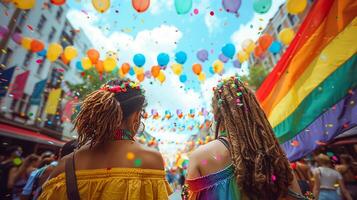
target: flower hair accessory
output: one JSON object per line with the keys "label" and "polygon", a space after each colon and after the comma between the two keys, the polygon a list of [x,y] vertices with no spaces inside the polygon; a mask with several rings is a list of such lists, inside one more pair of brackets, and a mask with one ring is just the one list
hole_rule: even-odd
{"label": "flower hair accessory", "polygon": [[111,86],[107,84],[104,84],[100,89],[100,90],[107,91],[114,93],[118,93],[127,92],[128,88],[136,89],[141,91],[141,89],[139,83],[131,81],[125,81],[127,82],[123,82],[121,85],[117,85]]}

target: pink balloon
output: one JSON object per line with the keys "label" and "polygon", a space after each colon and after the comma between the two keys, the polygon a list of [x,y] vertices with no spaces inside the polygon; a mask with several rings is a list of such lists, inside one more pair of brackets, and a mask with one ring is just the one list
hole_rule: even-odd
{"label": "pink balloon", "polygon": [[19,33],[14,33],[12,36],[12,40],[16,43],[20,45],[22,40],[22,35]]}

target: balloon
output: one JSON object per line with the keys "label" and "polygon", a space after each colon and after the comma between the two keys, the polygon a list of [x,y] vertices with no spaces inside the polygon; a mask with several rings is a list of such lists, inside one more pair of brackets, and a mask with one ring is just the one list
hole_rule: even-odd
{"label": "balloon", "polygon": [[95,63],[95,67],[98,73],[101,74],[104,72],[104,62],[102,60],[98,60],[96,64]]}
{"label": "balloon", "polygon": [[107,11],[109,9],[110,5],[110,0],[92,0],[92,4],[93,6],[98,12],[103,13]]}
{"label": "balloon", "polygon": [[139,68],[141,67],[134,66],[134,70],[135,74],[143,74],[144,72],[144,68]]}
{"label": "balloon", "polygon": [[241,0],[222,0],[222,5],[224,9],[228,12],[233,13],[238,13],[238,11],[241,5]]}
{"label": "balloon", "polygon": [[257,58],[261,58],[262,54],[263,56],[264,51],[262,47],[258,45],[258,47],[257,45],[255,49],[254,50],[254,56]]}
{"label": "balloon", "polygon": [[272,0],[253,0],[253,10],[258,13],[261,14],[267,13],[271,7],[272,3]]}
{"label": "balloon", "polygon": [[121,67],[118,71],[118,74],[120,78],[124,78],[125,76],[124,72],[123,74]]}
{"label": "balloon", "polygon": [[144,55],[142,54],[136,54],[135,56],[134,54],[133,60],[134,64],[139,67],[143,66],[145,64],[145,60],[146,60]]}
{"label": "balloon", "polygon": [[151,72],[152,71],[145,71],[145,73],[144,73],[146,78],[151,78],[152,77]]}
{"label": "balloon", "polygon": [[121,67],[122,72],[124,75],[128,73],[130,70],[130,65],[127,63],[123,63]]}
{"label": "balloon", "polygon": [[187,54],[185,52],[181,51],[179,53],[178,51],[175,55],[175,58],[176,62],[180,64],[184,64],[186,62],[187,58]]}
{"label": "balloon", "polygon": [[52,62],[58,59],[58,57],[62,54],[63,50],[62,46],[60,44],[56,43],[51,43],[48,48],[47,52],[47,56],[46,56],[48,60]]}
{"label": "balloon", "polygon": [[196,55],[198,59],[202,62],[206,62],[204,61],[208,60],[208,51],[204,49],[203,50],[199,50]]}
{"label": "balloon", "polygon": [[31,45],[32,39],[28,37],[23,37],[21,43],[22,47],[26,49],[26,50],[30,50],[31,49]]}
{"label": "balloon", "polygon": [[214,71],[214,72],[218,74],[222,72],[224,68],[224,64],[219,60],[216,60],[213,64],[212,66]]}
{"label": "balloon", "polygon": [[285,28],[283,29],[282,29],[278,35],[279,40],[285,45],[289,45],[293,39],[295,35],[295,33],[293,29],[289,28]]}
{"label": "balloon", "polygon": [[206,80],[206,76],[204,72],[202,72],[198,75],[198,79],[200,82],[204,82]]}
{"label": "balloon", "polygon": [[175,0],[175,6],[177,14],[181,15],[186,14],[191,10],[192,6],[192,0]]}
{"label": "balloon", "polygon": [[159,75],[161,70],[160,66],[153,66],[151,69],[151,73],[154,78],[157,78]]}
{"label": "balloon", "polygon": [[286,5],[287,12],[291,14],[298,14],[304,11],[307,5],[307,0],[287,0]]}
{"label": "balloon", "polygon": [[143,73],[139,74],[137,74],[136,77],[139,82],[143,82],[145,78],[145,74]]}
{"label": "balloon", "polygon": [[210,66],[209,68],[209,72],[212,74],[215,74],[213,66]]}
{"label": "balloon", "polygon": [[163,71],[160,71],[160,72],[157,78],[160,82],[162,84],[166,79],[166,77]]}
{"label": "balloon", "polygon": [[242,45],[242,49],[249,54],[254,51],[255,46],[256,46],[252,39],[247,39],[243,41]]}
{"label": "balloon", "polygon": [[247,59],[248,61],[249,56],[246,52],[242,51],[239,51],[237,55],[237,57],[240,63],[242,63],[246,61]]}
{"label": "balloon", "polygon": [[229,58],[233,58],[236,50],[234,45],[230,43],[227,44],[221,49],[223,54],[224,55]]}
{"label": "balloon", "polygon": [[234,60],[233,62],[233,66],[236,68],[241,68],[241,64],[238,60]]}
{"label": "balloon", "polygon": [[26,9],[24,10],[30,9],[34,7],[36,3],[36,0],[13,0],[13,2],[17,8],[22,9]]}
{"label": "balloon", "polygon": [[116,66],[116,64],[117,64],[115,59],[111,57],[107,57],[104,61],[103,63],[104,67],[104,69],[106,72],[110,72],[114,70]]}
{"label": "balloon", "polygon": [[71,46],[67,46],[64,50],[64,55],[66,58],[66,59],[70,61],[71,60],[76,57],[77,57],[78,53],[75,47]]}
{"label": "balloon", "polygon": [[35,39],[33,39],[30,44],[30,48],[32,52],[39,52],[43,50],[44,49],[44,45],[42,41]]}
{"label": "balloon", "polygon": [[187,80],[187,76],[184,74],[179,77],[180,82],[185,83]]}
{"label": "balloon", "polygon": [[100,57],[100,56],[99,52],[95,49],[89,49],[87,52],[87,57],[91,60],[92,64],[96,64]]}
{"label": "balloon", "polygon": [[175,75],[179,75],[183,72],[183,68],[181,64],[176,63],[171,66],[172,70],[173,71]]}
{"label": "balloon", "polygon": [[258,43],[262,49],[264,51],[269,48],[269,47],[271,44],[273,40],[273,37],[271,35],[267,34],[263,34],[258,40]]}
{"label": "balloon", "polygon": [[42,49],[44,50],[37,52],[37,55],[43,57],[45,57],[47,53],[46,49]]}
{"label": "balloon", "polygon": [[202,70],[202,66],[199,64],[194,64],[192,67],[193,72],[197,75],[199,75],[200,74]]}
{"label": "balloon", "polygon": [[166,66],[169,62],[170,58],[169,60],[169,55],[165,53],[160,53],[157,57],[157,61],[160,66]]}
{"label": "balloon", "polygon": [[21,33],[14,33],[12,36],[12,40],[16,43],[20,45],[23,37],[22,37]]}
{"label": "balloon", "polygon": [[132,0],[132,5],[135,10],[140,13],[144,12],[149,8],[150,4],[150,0]]}
{"label": "balloon", "polygon": [[79,71],[83,71],[84,70],[82,65],[80,61],[77,61],[75,67],[76,65],[76,69]]}
{"label": "balloon", "polygon": [[218,58],[218,59],[224,63],[228,62],[229,58],[228,59],[225,55],[221,54],[220,54]]}
{"label": "balloon", "polygon": [[57,6],[60,6],[66,3],[66,0],[50,0],[51,3]]}
{"label": "balloon", "polygon": [[9,31],[7,27],[6,26],[2,26],[1,24],[0,29],[0,37],[3,38],[9,33]]}
{"label": "balloon", "polygon": [[269,46],[269,51],[272,53],[279,53],[281,49],[282,46],[280,42],[279,41],[275,41],[273,42],[272,43],[270,47]]}
{"label": "balloon", "polygon": [[133,68],[130,68],[129,75],[133,76],[134,74],[135,76],[135,72]]}
{"label": "balloon", "polygon": [[61,57],[62,62],[67,65],[69,62],[66,58],[64,54],[62,53],[60,57]]}
{"label": "balloon", "polygon": [[92,68],[92,64],[90,59],[87,57],[83,57],[81,61],[81,64],[84,70],[90,70],[88,69]]}

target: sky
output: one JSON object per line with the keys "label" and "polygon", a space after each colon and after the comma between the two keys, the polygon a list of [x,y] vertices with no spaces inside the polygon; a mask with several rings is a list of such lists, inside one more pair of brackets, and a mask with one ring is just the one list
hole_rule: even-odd
{"label": "sky", "polygon": [[[169,128],[197,125],[203,122],[204,117],[196,114],[203,108],[209,111],[212,92],[212,89],[223,76],[210,74],[209,68],[221,52],[221,48],[228,43],[233,43],[238,51],[241,47],[242,40],[249,39],[256,41],[259,36],[259,30],[264,29],[269,20],[276,12],[284,0],[274,0],[271,9],[265,14],[258,14],[253,11],[252,0],[242,0],[241,6],[237,14],[229,13],[222,8],[222,0],[193,0],[193,5],[190,13],[181,16],[176,13],[174,0],[151,0],[149,9],[143,13],[137,13],[133,8],[130,0],[112,0],[110,9],[102,14],[97,12],[93,7],[90,0],[68,0],[70,8],[67,17],[75,28],[79,28],[86,33],[94,48],[100,51],[102,55],[109,51],[116,51],[119,59],[118,66],[125,62],[133,63],[132,58],[135,54],[140,53],[144,54],[146,58],[145,70],[150,70],[153,65],[157,65],[156,57],[160,52],[167,53],[170,57],[169,66],[174,63],[175,53],[182,50],[187,53],[188,59],[184,66],[184,73],[188,78],[187,82],[181,83],[178,76],[172,73],[170,66],[165,71],[166,81],[162,84],[152,79],[147,79],[141,84],[146,91],[148,103],[147,112],[156,109],[160,114],[168,110],[175,116],[169,120],[145,120],[147,131],[154,136],[164,141],[184,142],[190,135],[197,133],[198,129],[174,132]],[[233,67],[232,59],[225,64],[223,77],[235,74],[247,74],[248,63],[243,63],[240,69]],[[204,83],[200,83],[192,71],[193,63],[201,63],[207,78]],[[181,109],[184,113],[188,113],[190,109],[195,109],[196,113],[195,119],[176,119],[176,109]],[[209,53],[209,59],[203,63],[197,59],[196,52],[205,48]],[[198,9],[198,14],[194,14],[194,9]],[[214,15],[209,14],[214,11]]]}

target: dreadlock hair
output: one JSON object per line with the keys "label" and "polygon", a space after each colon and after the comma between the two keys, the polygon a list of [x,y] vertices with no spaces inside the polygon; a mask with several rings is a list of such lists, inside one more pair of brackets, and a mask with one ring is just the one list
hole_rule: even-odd
{"label": "dreadlock hair", "polygon": [[134,113],[142,110],[146,106],[146,102],[144,92],[137,83],[133,82],[128,79],[121,80],[112,80],[108,82],[100,89],[93,92],[86,96],[84,100],[81,104],[80,110],[74,121],[74,129],[77,129],[78,135],[78,146],[80,147],[90,142],[90,147],[91,147],[97,144],[101,144],[112,139],[116,130]]}
{"label": "dreadlock hair", "polygon": [[288,191],[288,187],[293,179],[293,175],[289,163],[285,154],[280,147],[268,120],[255,97],[254,93],[247,88],[237,77],[233,76],[227,80],[222,80],[214,90],[214,94],[212,104],[214,116],[217,123],[216,136],[218,135],[219,126],[223,126],[228,135],[228,139],[231,146],[231,155],[233,163],[235,167],[235,174],[237,183],[246,195],[251,199],[277,199],[286,195]]}

